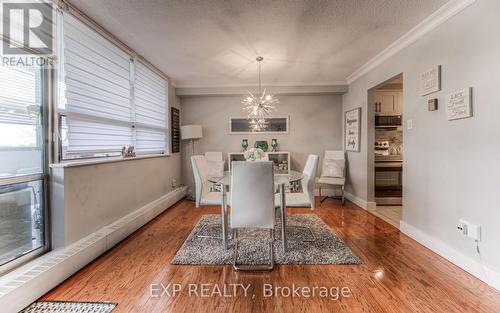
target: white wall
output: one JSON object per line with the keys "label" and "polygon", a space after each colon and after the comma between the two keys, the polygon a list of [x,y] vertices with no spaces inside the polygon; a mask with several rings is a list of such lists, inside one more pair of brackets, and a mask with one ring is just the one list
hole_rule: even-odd
{"label": "white wall", "polygon": [[[204,138],[196,141],[196,153],[202,154],[207,151],[222,151],[225,155],[229,152],[236,152],[241,151],[241,142],[243,138],[248,138],[250,147],[257,140],[267,140],[269,144],[272,138],[278,139],[279,150],[291,152],[291,165],[293,169],[302,171],[309,154],[316,154],[322,156],[325,149],[342,149],[342,104],[340,95],[277,95],[280,102],[277,106],[276,116],[290,116],[290,133],[277,135],[230,135],[228,125],[230,116],[246,116],[242,109],[241,96],[213,96],[181,97],[182,111],[182,125],[198,124],[203,126]],[[184,144],[183,167],[184,180],[192,189],[193,183],[192,172],[188,160],[192,149]]]}
{"label": "white wall", "polygon": [[[369,201],[369,155],[372,151],[367,130],[371,122],[373,107],[367,105],[367,90],[400,73],[404,73],[404,120],[413,119],[413,130],[404,129],[404,204],[402,229],[420,241],[456,263],[491,283],[500,272],[499,226],[500,214],[498,201],[500,169],[499,157],[500,153],[500,129],[498,125],[500,113],[500,18],[500,0],[479,0],[354,82],[349,87],[349,92],[343,96],[344,111],[357,107],[363,107],[362,153],[349,153],[350,192]],[[446,121],[445,97],[448,93],[465,87],[473,87],[474,118],[452,121]],[[461,238],[456,231],[458,219],[464,219],[482,226],[483,238],[480,247],[488,275],[484,275],[473,241]],[[437,65],[442,65],[442,91],[424,97],[419,95],[419,73]],[[439,110],[434,112],[426,111],[428,98],[439,98]]]}

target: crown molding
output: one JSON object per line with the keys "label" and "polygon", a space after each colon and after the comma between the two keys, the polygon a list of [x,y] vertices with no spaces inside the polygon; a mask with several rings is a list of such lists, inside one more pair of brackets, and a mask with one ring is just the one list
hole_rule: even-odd
{"label": "crown molding", "polygon": [[[345,93],[349,90],[347,85],[344,81],[344,84],[330,85],[270,85],[265,87],[271,93],[282,95],[319,95],[336,94],[340,95]],[[175,87],[176,96],[182,97],[197,96],[241,96],[245,94],[249,91],[253,93],[259,91],[257,86],[242,85],[240,86],[221,86],[217,87],[213,86],[205,87]]]}
{"label": "crown molding", "polygon": [[[211,88],[215,89],[222,88],[253,88],[258,87],[258,84],[240,84],[219,82],[210,84],[192,84],[175,81],[175,87],[185,89],[205,88],[207,89]],[[283,87],[290,87],[313,86],[332,86],[347,85],[347,80],[340,80],[342,81],[320,82],[278,82],[266,83],[262,88]]]}
{"label": "crown molding", "polygon": [[397,40],[351,74],[346,79],[349,85],[384,62],[394,55],[410,45],[431,31],[468,7],[477,0],[451,0],[444,5]]}

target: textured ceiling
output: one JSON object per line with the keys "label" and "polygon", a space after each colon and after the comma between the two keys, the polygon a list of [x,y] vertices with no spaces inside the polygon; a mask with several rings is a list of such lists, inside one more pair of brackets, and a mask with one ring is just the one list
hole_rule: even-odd
{"label": "textured ceiling", "polygon": [[346,77],[447,2],[447,0],[254,0],[169,0],[69,0],[76,6],[162,70],[173,79],[178,86],[222,86],[255,84],[257,75],[256,55],[262,55],[265,59],[262,66],[264,84],[288,84],[301,85],[330,84],[345,81]]}

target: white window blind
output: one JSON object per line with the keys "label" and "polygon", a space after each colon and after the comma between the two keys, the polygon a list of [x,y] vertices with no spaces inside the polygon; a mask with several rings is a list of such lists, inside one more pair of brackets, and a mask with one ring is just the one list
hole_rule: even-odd
{"label": "white window blind", "polygon": [[[42,141],[41,132],[41,71],[32,68],[0,66],[0,148],[4,150],[33,149],[39,149]],[[33,168],[38,171],[40,167],[40,163],[36,162],[31,162],[31,158],[24,158],[22,164],[30,163],[29,168]]]}
{"label": "white window blind", "polygon": [[83,154],[90,155],[98,153],[119,152],[123,146],[132,144],[131,96],[130,73],[130,56],[100,35],[70,15],[64,15],[63,34],[63,42],[64,76],[61,89],[65,92],[67,127],[67,139],[66,154]]}
{"label": "white window blind", "polygon": [[61,115],[63,159],[111,155],[115,155],[120,152],[123,146],[134,145],[138,154],[165,153],[167,149],[168,121],[168,109],[167,80],[139,62],[131,60],[129,55],[87,26],[70,15],[64,15],[63,20],[61,53],[63,61],[60,65],[62,75],[59,88],[61,94],[59,106]]}
{"label": "white window blind", "polygon": [[36,125],[38,121],[38,115],[40,108],[40,78],[39,71],[31,68],[0,66],[0,123],[5,124],[30,125]]}
{"label": "white window blind", "polygon": [[166,152],[168,131],[167,116],[167,81],[139,62],[135,62],[134,73],[135,73],[134,82],[134,102],[136,130],[136,150],[140,153],[145,153]]}

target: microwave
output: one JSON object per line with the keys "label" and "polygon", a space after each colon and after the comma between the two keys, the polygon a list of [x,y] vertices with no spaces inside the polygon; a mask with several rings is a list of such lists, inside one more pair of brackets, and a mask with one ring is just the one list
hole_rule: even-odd
{"label": "microwave", "polygon": [[402,116],[400,115],[393,116],[383,115],[377,115],[379,116],[375,116],[375,126],[378,127],[397,127],[402,126]]}

